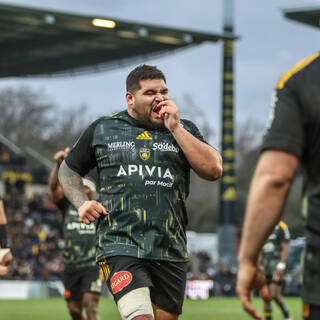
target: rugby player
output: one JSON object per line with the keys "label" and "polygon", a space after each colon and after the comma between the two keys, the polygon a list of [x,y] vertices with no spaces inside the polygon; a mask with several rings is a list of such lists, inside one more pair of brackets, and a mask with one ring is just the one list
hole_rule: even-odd
{"label": "rugby player", "polygon": [[7,221],[5,213],[5,211],[2,199],[0,199],[0,276],[3,276],[7,274],[9,270],[8,266],[12,261],[13,258],[11,252],[7,237],[7,228],[6,230]]}
{"label": "rugby player", "polygon": [[320,58],[320,53],[316,53],[299,62],[281,77],[273,94],[270,119],[262,148],[262,152],[254,174],[249,193],[241,245],[239,255],[239,268],[237,286],[237,291],[244,309],[257,320],[262,317],[251,304],[251,292],[254,287],[259,287],[264,299],[269,299],[267,290],[257,264],[258,255],[264,243],[281,217],[297,169],[300,164],[304,174],[304,191],[303,212],[306,216],[306,252],[304,262],[302,293],[304,304],[303,318],[310,320],[320,320],[320,255],[320,165]]}
{"label": "rugby player", "polygon": [[[127,89],[126,93],[127,109],[111,116],[98,119],[86,129],[61,165],[59,172],[59,180],[67,197],[78,209],[79,217],[89,224],[99,218],[97,232],[98,236],[97,259],[105,275],[109,289],[113,295],[122,319],[131,320],[153,319],[162,320],[173,320],[178,318],[182,311],[186,282],[186,272],[188,257],[186,246],[186,226],[188,221],[185,202],[189,192],[189,176],[191,167],[201,178],[213,181],[221,177],[222,171],[222,159],[219,153],[205,141],[196,126],[189,120],[180,119],[179,111],[174,101],[170,99],[164,74],[154,66],[140,65],[130,72],[127,78]],[[84,193],[81,177],[94,167],[98,167],[99,175],[101,202],[88,201]]]}
{"label": "rugby player", "polygon": [[[286,320],[291,320],[288,308],[282,297],[281,292],[284,281],[284,275],[289,252],[290,233],[286,224],[282,221],[280,221],[273,231],[264,245],[262,251],[262,266],[266,279],[266,281],[271,299],[277,303],[281,310],[283,315]],[[264,301],[264,316],[265,320],[272,320],[272,310],[271,301]]]}
{"label": "rugby player", "polygon": [[[58,170],[61,163],[65,158],[69,151],[68,147],[63,151],[58,151],[54,157],[56,164],[51,173],[49,180],[49,186],[53,200],[62,211],[64,218],[64,243],[65,241],[64,254],[65,268],[64,275],[65,297],[69,312],[73,320],[98,320],[98,304],[102,286],[102,279],[100,276],[99,268],[95,261],[96,231],[96,227],[94,223],[89,226],[83,223],[77,214],[77,210],[65,197],[58,181]],[[86,177],[83,180],[85,194],[90,200],[94,199],[96,190],[94,181]],[[86,317],[83,316],[83,309],[86,313]]]}

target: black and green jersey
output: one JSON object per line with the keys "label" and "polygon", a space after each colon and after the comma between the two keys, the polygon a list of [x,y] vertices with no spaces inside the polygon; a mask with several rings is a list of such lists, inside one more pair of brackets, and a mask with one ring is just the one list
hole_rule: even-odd
{"label": "black and green jersey", "polygon": [[289,230],[286,224],[281,221],[275,228],[263,247],[262,251],[263,253],[263,268],[266,275],[271,275],[275,272],[278,262],[280,262],[281,254],[282,250],[281,245],[282,243],[286,243],[290,241],[290,235]]}
{"label": "black and green jersey", "polygon": [[94,223],[87,225],[79,218],[77,210],[65,197],[57,205],[62,210],[64,217],[64,256],[65,264],[67,268],[77,269],[90,266],[96,266],[96,227]]}
{"label": "black and green jersey", "polygon": [[[165,128],[161,129],[148,129],[142,126],[124,110],[110,117],[102,117],[89,126],[72,149],[66,160],[67,165],[83,177],[92,168],[97,166],[99,174],[100,190],[100,200],[110,215],[99,220],[97,232],[98,236],[97,260],[116,255],[125,255],[148,259],[156,259],[172,261],[186,261],[188,257],[186,247],[186,236],[185,231],[188,220],[186,211],[185,202],[189,192],[189,181],[190,165],[170,131]],[[199,131],[191,121],[181,120],[182,126],[200,140],[204,141]]]}

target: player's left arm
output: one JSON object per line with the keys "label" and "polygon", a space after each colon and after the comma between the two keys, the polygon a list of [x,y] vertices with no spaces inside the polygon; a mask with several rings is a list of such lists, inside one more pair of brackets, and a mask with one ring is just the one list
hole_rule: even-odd
{"label": "player's left arm", "polygon": [[158,105],[163,107],[158,114],[164,118],[165,125],[171,132],[184,153],[194,171],[202,178],[213,181],[219,179],[222,175],[222,158],[219,152],[209,145],[201,141],[194,136],[181,126],[179,111],[173,100],[165,100]]}

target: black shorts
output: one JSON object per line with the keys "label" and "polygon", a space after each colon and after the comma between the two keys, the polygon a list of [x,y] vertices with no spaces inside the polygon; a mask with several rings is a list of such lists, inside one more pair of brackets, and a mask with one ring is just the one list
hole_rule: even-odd
{"label": "black shorts", "polygon": [[67,301],[72,300],[81,300],[84,293],[89,292],[100,294],[102,287],[102,278],[103,278],[100,274],[99,268],[95,266],[81,268],[77,269],[71,268],[66,267],[64,274],[65,298]]}
{"label": "black shorts", "polygon": [[161,309],[174,314],[181,314],[185,294],[186,282],[186,275],[187,263],[183,262],[171,262],[167,261],[142,259],[126,256],[115,256],[100,261],[99,264],[103,271],[106,278],[108,287],[116,302],[127,293],[135,289],[143,287],[150,287],[150,295],[152,303]]}
{"label": "black shorts", "polygon": [[306,320],[319,320],[320,318],[320,305],[311,305],[307,303],[303,303],[303,319]]}
{"label": "black shorts", "polygon": [[266,279],[266,283],[267,285],[274,284],[278,285],[279,286],[283,286],[284,284],[284,280],[282,279],[279,281],[275,281],[273,278],[273,274],[269,274],[265,275]]}

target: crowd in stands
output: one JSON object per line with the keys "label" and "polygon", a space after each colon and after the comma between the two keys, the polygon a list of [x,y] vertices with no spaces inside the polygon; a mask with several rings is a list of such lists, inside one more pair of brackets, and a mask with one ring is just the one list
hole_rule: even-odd
{"label": "crowd in stands", "polygon": [[18,188],[3,197],[8,223],[8,236],[11,241],[11,248],[14,258],[10,268],[10,272],[5,279],[12,280],[58,280],[62,279],[64,267],[62,250],[63,248],[63,218],[61,213],[51,200],[47,194],[42,195],[36,194],[27,198],[22,190]]}

